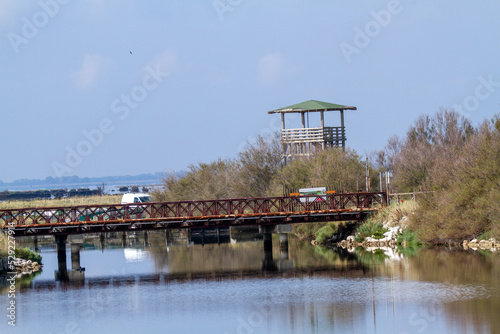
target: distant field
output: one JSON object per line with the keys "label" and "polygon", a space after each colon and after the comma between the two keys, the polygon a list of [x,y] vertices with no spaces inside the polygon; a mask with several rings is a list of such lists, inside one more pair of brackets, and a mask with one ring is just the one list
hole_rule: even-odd
{"label": "distant field", "polygon": [[75,197],[59,199],[28,200],[26,201],[8,201],[0,202],[0,209],[14,209],[19,208],[42,207],[76,206],[86,205],[111,204],[120,204],[122,195],[118,195],[93,196],[85,197]]}

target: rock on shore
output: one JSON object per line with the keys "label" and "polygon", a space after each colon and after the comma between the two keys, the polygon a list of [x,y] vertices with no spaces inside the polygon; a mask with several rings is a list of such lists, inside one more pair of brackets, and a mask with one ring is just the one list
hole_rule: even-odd
{"label": "rock on shore", "polygon": [[397,236],[402,232],[402,228],[399,226],[395,226],[393,227],[387,227],[388,231],[384,233],[382,238],[378,239],[371,237],[367,237],[364,241],[359,243],[355,241],[354,236],[349,236],[346,240],[342,240],[339,244],[341,247],[346,248],[361,246],[366,248],[367,247],[395,247],[397,244]]}
{"label": "rock on shore", "polygon": [[15,272],[21,275],[29,275],[42,269],[42,265],[37,262],[32,262],[31,260],[27,260],[20,258],[15,258],[12,264],[14,266],[9,268],[8,258],[0,258],[0,271],[5,273],[10,272]]}
{"label": "rock on shore", "polygon": [[499,247],[500,249],[500,243],[495,240],[495,239],[491,238],[488,240],[481,240],[473,239],[469,241],[465,239],[462,243],[463,248],[465,249],[469,249],[470,248],[474,250],[481,249],[488,249],[494,251],[496,251]]}

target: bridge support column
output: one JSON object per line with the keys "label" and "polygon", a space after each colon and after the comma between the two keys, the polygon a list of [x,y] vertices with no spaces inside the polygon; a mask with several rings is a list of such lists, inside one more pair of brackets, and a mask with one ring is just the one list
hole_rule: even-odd
{"label": "bridge support column", "polygon": [[58,262],[58,269],[55,273],[55,277],[56,281],[67,281],[69,280],[67,268],[66,253],[66,247],[67,235],[56,235],[55,237]]}
{"label": "bridge support column", "polygon": [[262,269],[266,271],[276,271],[277,269],[276,265],[273,259],[273,253],[272,234],[275,230],[276,226],[274,225],[263,225],[259,227],[259,229],[263,236],[263,240],[264,258],[262,262]]}
{"label": "bridge support column", "polygon": [[72,269],[70,273],[69,271],[69,280],[72,281],[84,281],[85,278],[84,274],[85,268],[82,268],[80,264],[80,255],[81,245],[83,241],[79,242],[72,242],[71,245],[71,267]]}
{"label": "bridge support column", "polygon": [[105,238],[105,233],[101,233],[100,236],[100,245],[101,251],[104,251],[105,247],[105,242],[106,236]]}
{"label": "bridge support column", "polygon": [[126,246],[126,232],[123,232],[122,235],[122,248],[125,248]]}
{"label": "bridge support column", "polygon": [[279,234],[280,257],[278,262],[279,266],[279,270],[283,271],[284,270],[289,270],[293,269],[293,261],[289,259],[289,235],[292,231],[292,224],[283,224],[276,226]]}
{"label": "bridge support column", "polygon": [[288,234],[286,233],[279,233],[279,242],[280,248],[284,248],[288,249]]}
{"label": "bridge support column", "polygon": [[38,237],[36,236],[35,235],[33,240],[34,248],[35,252],[39,252],[38,243]]}
{"label": "bridge support column", "polygon": [[80,253],[81,245],[72,243],[71,246],[71,266],[72,270],[80,270],[81,266],[80,265]]}

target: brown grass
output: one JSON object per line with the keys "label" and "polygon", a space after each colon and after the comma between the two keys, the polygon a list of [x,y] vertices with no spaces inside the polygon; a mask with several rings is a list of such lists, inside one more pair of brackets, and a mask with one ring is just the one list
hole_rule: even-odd
{"label": "brown grass", "polygon": [[107,195],[105,196],[74,197],[71,198],[55,199],[33,200],[27,201],[10,201],[0,202],[0,209],[17,209],[22,208],[45,207],[75,206],[94,205],[119,204],[121,200],[121,195]]}
{"label": "brown grass", "polygon": [[2,256],[2,257],[7,255],[8,241],[7,235],[1,232],[0,233],[0,256]]}

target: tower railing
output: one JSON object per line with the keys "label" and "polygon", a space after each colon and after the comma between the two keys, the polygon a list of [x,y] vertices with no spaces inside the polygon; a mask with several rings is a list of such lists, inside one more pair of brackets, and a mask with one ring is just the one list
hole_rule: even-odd
{"label": "tower railing", "polygon": [[346,140],[345,135],[345,127],[315,127],[313,128],[283,129],[281,133],[281,139],[284,144],[294,143],[323,142],[336,142],[340,143]]}

